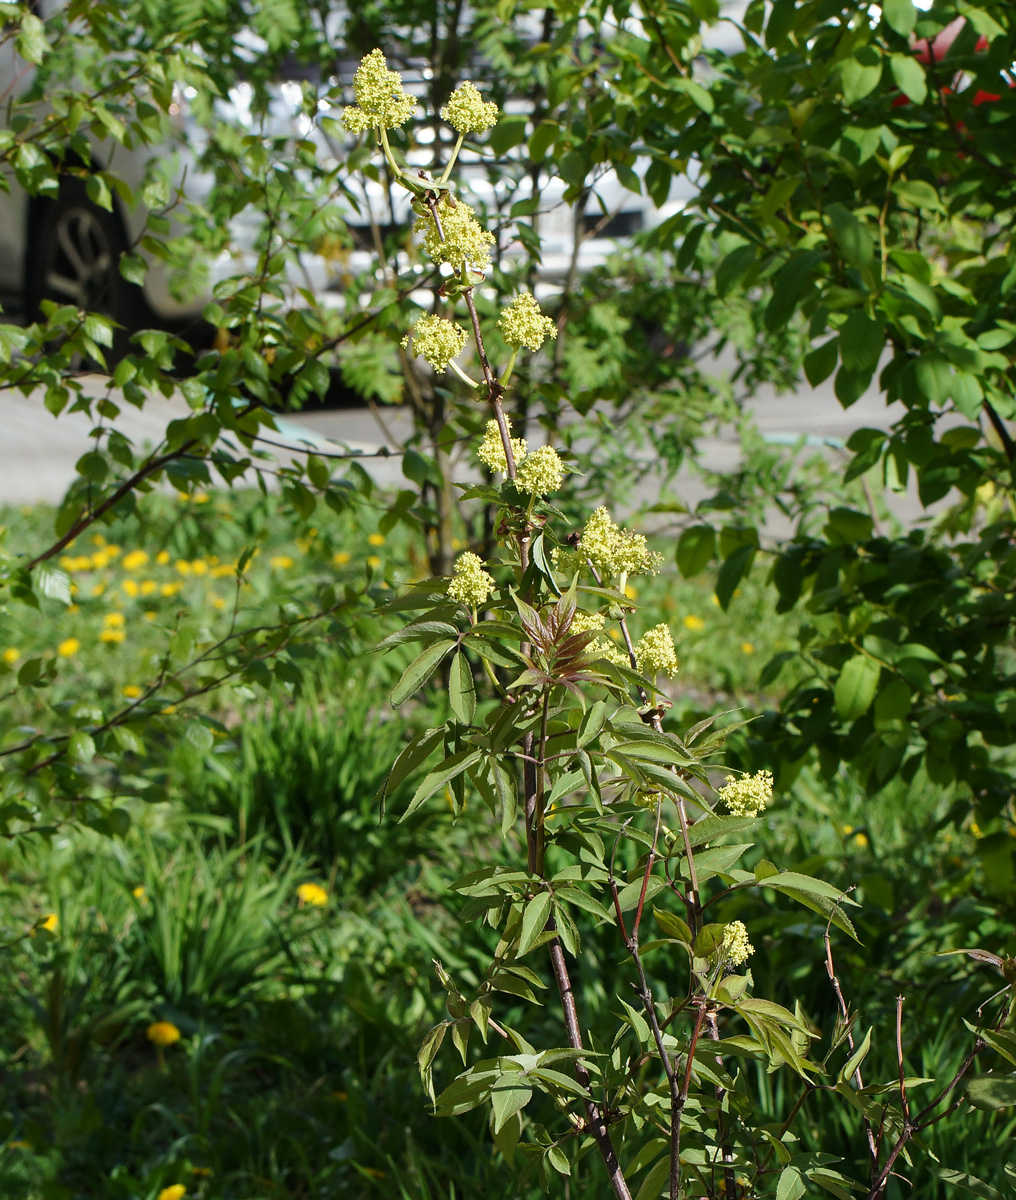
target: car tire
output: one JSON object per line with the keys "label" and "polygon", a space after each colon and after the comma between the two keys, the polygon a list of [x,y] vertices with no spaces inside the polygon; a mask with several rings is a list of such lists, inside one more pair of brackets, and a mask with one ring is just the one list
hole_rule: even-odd
{"label": "car tire", "polygon": [[130,248],[119,214],[101,209],[89,199],[83,179],[63,177],[57,198],[43,201],[34,224],[26,266],[25,300],[28,313],[33,320],[39,316],[41,301],[48,300],[108,316],[121,327],[114,330],[112,352],[106,357],[115,363],[129,351],[131,334],[152,324],[151,315],[141,287],[124,279],[119,270],[120,256]]}

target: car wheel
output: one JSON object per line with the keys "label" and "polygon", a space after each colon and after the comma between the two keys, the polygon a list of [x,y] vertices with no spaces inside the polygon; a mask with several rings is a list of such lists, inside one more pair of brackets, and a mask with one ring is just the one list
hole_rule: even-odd
{"label": "car wheel", "polygon": [[150,314],[141,288],[125,280],[119,273],[120,256],[129,248],[119,216],[100,208],[89,199],[83,180],[63,178],[57,199],[46,201],[39,214],[27,259],[26,298],[29,314],[38,316],[43,299],[106,315],[122,327],[114,331],[113,350],[107,356],[116,362],[129,350],[129,336],[150,323]]}

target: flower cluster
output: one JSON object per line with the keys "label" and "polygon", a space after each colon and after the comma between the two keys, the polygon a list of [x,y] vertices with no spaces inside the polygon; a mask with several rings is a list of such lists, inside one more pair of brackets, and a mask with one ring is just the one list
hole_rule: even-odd
{"label": "flower cluster", "polygon": [[417,357],[423,357],[435,371],[445,371],[452,360],[464,349],[467,339],[467,333],[462,327],[451,321],[431,315],[422,315],[411,332],[402,339],[402,346],[407,349],[412,339],[412,353]]}
{"label": "flower cluster", "polygon": [[495,581],[485,570],[482,560],[473,552],[465,552],[456,559],[453,568],[453,575],[447,593],[450,598],[474,608],[483,605],[495,588]]}
{"label": "flower cluster", "polygon": [[[605,659],[617,665],[631,666],[627,654],[614,645],[608,638],[601,636],[592,640],[587,647],[587,652],[591,657]],[[589,632],[598,632],[604,630],[604,618],[602,614],[577,612],[571,622],[570,633],[574,635]]]}
{"label": "flower cluster", "polygon": [[674,675],[679,671],[674,642],[669,628],[665,623],[661,623],[645,633],[634,648],[639,673],[651,678],[659,674]]}
{"label": "flower cluster", "polygon": [[378,48],[363,58],[354,76],[354,89],[357,105],[344,109],[343,122],[347,130],[353,133],[360,133],[370,128],[398,128],[411,118],[417,106],[416,100],[404,90],[402,76],[397,72],[389,70],[383,52]]}
{"label": "flower cluster", "polygon": [[525,456],[517,468],[516,486],[523,492],[534,495],[546,495],[559,489],[563,481],[565,472],[563,463],[555,449],[549,446],[543,446]]}
{"label": "flower cluster", "polygon": [[470,82],[463,82],[454,90],[447,104],[440,111],[441,117],[461,134],[486,131],[496,125],[499,113],[497,104],[493,102],[484,102],[477,88]]}
{"label": "flower cluster", "polygon": [[579,552],[557,551],[554,556],[555,564],[565,571],[572,572],[581,568],[587,560],[605,575],[627,576],[632,575],[656,575],[663,561],[663,556],[649,549],[645,536],[619,528],[613,520],[607,508],[600,506],[591,514],[580,537]]}
{"label": "flower cluster", "polygon": [[514,347],[525,347],[534,352],[540,349],[546,336],[557,338],[557,328],[552,319],[542,314],[538,303],[531,293],[519,293],[500,314],[497,324],[506,343]]}
{"label": "flower cluster", "polygon": [[763,770],[753,775],[736,779],[732,776],[727,776],[723,787],[719,790],[718,798],[733,815],[755,817],[769,805],[773,794],[773,776],[769,771]]}
{"label": "flower cluster", "polygon": [[490,248],[496,239],[475,220],[474,209],[463,201],[454,199],[447,193],[443,193],[436,206],[441,228],[440,233],[432,213],[423,216],[414,224],[414,233],[422,236],[424,249],[435,263],[448,263],[458,271],[465,261],[478,270],[485,270],[490,264]]}
{"label": "flower cluster", "polygon": [[725,925],[721,946],[721,950],[727,962],[735,967],[744,963],[754,952],[754,948],[749,941],[746,927],[742,921],[735,921]]}
{"label": "flower cluster", "polygon": [[[477,457],[491,471],[506,474],[508,469],[506,456],[497,421],[493,419],[487,422],[485,435],[477,451]],[[516,466],[527,456],[527,444],[525,439],[510,438],[511,445]],[[506,415],[505,420],[509,435],[511,431],[511,420]]]}

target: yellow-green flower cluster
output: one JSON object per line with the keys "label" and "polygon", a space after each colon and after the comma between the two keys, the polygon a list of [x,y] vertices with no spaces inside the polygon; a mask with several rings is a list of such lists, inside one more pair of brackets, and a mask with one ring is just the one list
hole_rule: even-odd
{"label": "yellow-green flower cluster", "polygon": [[552,319],[542,314],[538,303],[531,293],[520,293],[500,314],[497,324],[506,343],[514,347],[524,347],[535,352],[541,347],[546,336],[557,338],[557,328]]}
{"label": "yellow-green flower cluster", "polygon": [[453,576],[447,591],[449,597],[471,607],[476,608],[484,604],[496,586],[494,580],[485,570],[482,560],[473,552],[465,552],[457,558],[453,567]]}
{"label": "yellow-green flower cluster", "polygon": [[[507,474],[507,462],[498,424],[495,419],[487,422],[485,435],[477,451],[477,457],[490,471]],[[511,445],[516,466],[527,456],[527,444],[525,439],[510,438]],[[505,417],[506,425],[510,436],[511,423],[509,418]]]}
{"label": "yellow-green flower cluster", "polygon": [[743,964],[754,952],[754,948],[749,941],[746,927],[742,921],[734,921],[724,927],[721,949],[727,963],[736,966]]}
{"label": "yellow-green flower cluster", "polygon": [[560,489],[565,474],[564,466],[556,450],[549,446],[543,446],[525,456],[517,468],[516,484],[520,491],[534,495],[546,495]]}
{"label": "yellow-green flower cluster", "polygon": [[645,633],[634,648],[639,673],[651,678],[659,674],[675,675],[679,669],[673,639],[669,628],[665,623],[661,623]]}
{"label": "yellow-green flower cluster", "polygon": [[350,132],[359,133],[371,128],[391,129],[401,126],[412,116],[417,106],[416,100],[404,90],[402,77],[399,73],[388,69],[386,58],[380,49],[376,49],[363,58],[354,76],[354,89],[357,105],[344,109],[343,122]]}
{"label": "yellow-green flower cluster", "polygon": [[773,775],[768,771],[762,770],[751,776],[747,776],[737,779],[732,776],[727,776],[723,787],[719,790],[718,798],[733,815],[755,817],[769,805],[773,794]]}
{"label": "yellow-green flower cluster", "polygon": [[461,134],[486,131],[496,125],[499,113],[497,104],[493,102],[484,102],[477,88],[470,82],[463,82],[453,92],[448,103],[441,110],[441,117]]}
{"label": "yellow-green flower cluster", "polygon": [[[627,654],[612,643],[608,637],[599,636],[587,644],[586,653],[595,658],[605,659],[617,665],[631,666]],[[574,635],[589,632],[598,632],[604,630],[604,618],[602,614],[577,612],[574,616],[570,628],[570,633]]]}
{"label": "yellow-green flower cluster", "polygon": [[452,360],[464,349],[467,339],[467,332],[456,323],[439,317],[427,314],[420,317],[411,333],[406,335],[401,344],[407,348],[412,341],[412,353],[417,357],[423,357],[435,371],[445,371]]}
{"label": "yellow-green flower cluster", "polygon": [[496,239],[475,220],[474,209],[463,201],[454,199],[447,193],[443,193],[436,206],[441,226],[441,234],[431,212],[423,216],[414,224],[414,232],[422,236],[424,249],[435,263],[447,263],[459,271],[464,261],[480,271],[490,266],[490,248]]}
{"label": "yellow-green flower cluster", "polygon": [[[611,575],[655,575],[663,562],[663,556],[650,550],[644,535],[621,529],[614,522],[607,508],[601,506],[592,513],[585,526],[580,539],[581,558],[587,559],[603,573]],[[566,571],[570,567],[562,554],[560,564]]]}

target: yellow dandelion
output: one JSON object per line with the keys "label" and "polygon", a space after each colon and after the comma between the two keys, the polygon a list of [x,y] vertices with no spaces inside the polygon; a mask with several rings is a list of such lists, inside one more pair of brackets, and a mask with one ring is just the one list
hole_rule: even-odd
{"label": "yellow dandelion", "polygon": [[137,549],[130,552],[124,556],[122,563],[123,568],[128,571],[133,571],[147,564],[149,560],[149,556],[147,552],[141,549]]}
{"label": "yellow dandelion", "polygon": [[138,699],[142,694],[142,689],[137,685],[130,684],[132,685],[127,685],[122,688],[122,695],[127,698],[132,699]]}
{"label": "yellow dandelion", "polygon": [[121,547],[114,544],[109,544],[105,549],[105,553],[108,555],[110,559],[116,559],[121,553]]}
{"label": "yellow dandelion", "polygon": [[98,570],[104,569],[109,563],[110,557],[107,549],[97,552],[89,558],[77,559],[76,562],[88,564],[81,569],[88,569],[88,567]]}
{"label": "yellow dandelion", "polygon": [[269,561],[271,568],[276,569],[285,570],[290,568],[294,565],[294,561],[289,555],[277,555],[271,557]]}
{"label": "yellow dandelion", "polygon": [[12,664],[20,658],[21,652],[18,648],[10,647],[3,651],[2,657],[4,662],[8,664]]}
{"label": "yellow dandelion", "polygon": [[190,565],[192,574],[196,576],[203,576],[207,574],[209,569],[207,562],[201,558],[197,560],[193,560]]}
{"label": "yellow dandelion", "polygon": [[221,578],[230,576],[235,574],[235,566],[228,564],[224,564],[213,567],[211,574],[213,578]]}
{"label": "yellow dandelion", "polygon": [[180,1030],[170,1021],[158,1021],[149,1025],[146,1031],[147,1039],[159,1048],[169,1047],[179,1041],[181,1037]]}
{"label": "yellow dandelion", "polygon": [[103,624],[111,628],[123,628],[125,624],[125,618],[123,613],[118,611],[113,611],[105,615],[103,619]]}
{"label": "yellow dandelion", "polygon": [[161,710],[161,715],[173,715],[177,710],[177,706],[172,704],[165,707]]}
{"label": "yellow dandelion", "polygon": [[705,628],[705,623],[703,619],[693,614],[688,614],[683,619],[683,624],[688,630],[695,632],[700,631]]}
{"label": "yellow dandelion", "polygon": [[333,564],[340,566],[348,564],[351,560],[351,555],[349,552],[341,551],[334,554],[332,560]]}
{"label": "yellow dandelion", "polygon": [[178,582],[171,583],[165,583],[161,585],[160,594],[164,597],[171,597],[177,594],[180,590],[182,585]]}
{"label": "yellow dandelion", "polygon": [[328,894],[322,887],[315,883],[303,883],[297,889],[298,900],[301,906],[308,905],[319,907],[325,906],[328,901]]}
{"label": "yellow dandelion", "polygon": [[71,657],[78,653],[80,646],[80,642],[77,638],[71,637],[64,640],[58,645],[57,650],[58,655],[62,657]]}
{"label": "yellow dandelion", "polygon": [[118,645],[124,642],[126,635],[124,630],[118,629],[103,629],[98,636],[101,643],[112,645]]}
{"label": "yellow dandelion", "polygon": [[155,620],[157,617],[157,612],[153,610],[146,610],[143,615],[145,620],[150,622]]}
{"label": "yellow dandelion", "polygon": [[132,890],[132,894],[136,899],[141,900],[145,899],[146,891],[144,885],[138,885]]}
{"label": "yellow dandelion", "polygon": [[135,580],[128,578],[121,583],[121,588],[125,595],[132,599],[137,597],[139,593],[139,585]]}
{"label": "yellow dandelion", "polygon": [[158,590],[158,584],[153,580],[142,580],[140,583],[140,594],[143,596],[154,595]]}
{"label": "yellow dandelion", "polygon": [[161,1190],[158,1194],[158,1200],[179,1200],[186,1195],[185,1185],[175,1184]]}
{"label": "yellow dandelion", "polygon": [[73,615],[80,612],[80,605],[75,603],[68,606],[67,610],[68,614]]}
{"label": "yellow dandelion", "polygon": [[746,655],[752,655],[755,651],[755,647],[753,643],[749,641],[742,642],[740,647],[742,652]]}
{"label": "yellow dandelion", "polygon": [[367,536],[367,543],[372,546],[382,546],[385,542],[385,537],[379,533],[373,533]]}
{"label": "yellow dandelion", "polygon": [[58,928],[59,920],[57,913],[48,913],[40,923],[39,927],[55,934]]}
{"label": "yellow dandelion", "polygon": [[157,553],[155,560],[156,564],[163,566],[170,562],[171,556],[167,550],[163,549]]}
{"label": "yellow dandelion", "polygon": [[181,559],[176,561],[174,565],[177,572],[184,577],[191,575],[191,564],[186,560]]}
{"label": "yellow dandelion", "polygon": [[102,547],[106,545],[107,541],[103,535],[99,534],[94,534],[91,539],[92,544],[98,547]]}
{"label": "yellow dandelion", "polygon": [[100,582],[93,585],[91,589],[91,596],[96,597],[101,596],[105,590],[105,584]]}
{"label": "yellow dandelion", "polygon": [[373,569],[379,569],[382,565],[382,561],[377,555],[372,555],[367,557],[366,561],[367,565]]}
{"label": "yellow dandelion", "polygon": [[226,601],[220,596],[213,594],[210,597],[211,603],[216,610],[222,610],[226,605]]}

